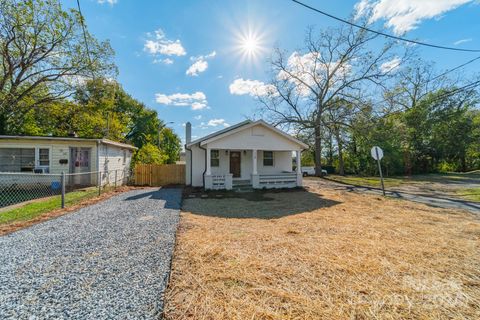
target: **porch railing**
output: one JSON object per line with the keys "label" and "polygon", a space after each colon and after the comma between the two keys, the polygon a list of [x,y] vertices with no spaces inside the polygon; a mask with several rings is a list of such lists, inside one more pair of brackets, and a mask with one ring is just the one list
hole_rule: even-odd
{"label": "porch railing", "polygon": [[287,173],[264,174],[260,174],[258,179],[260,188],[274,188],[295,187],[297,184],[297,173]]}
{"label": "porch railing", "polygon": [[225,189],[229,190],[232,189],[232,176],[231,174],[227,174],[225,175],[206,175],[205,178],[205,188],[208,189],[218,190]]}
{"label": "porch railing", "polygon": [[225,175],[212,175],[212,189],[216,189],[214,190],[221,189],[225,189],[225,179],[226,181]]}

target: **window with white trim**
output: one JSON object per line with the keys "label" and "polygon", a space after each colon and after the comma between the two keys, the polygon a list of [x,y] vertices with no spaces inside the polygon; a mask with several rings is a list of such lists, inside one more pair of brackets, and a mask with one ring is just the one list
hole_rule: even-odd
{"label": "window with white trim", "polygon": [[39,148],[38,155],[38,165],[42,167],[49,167],[50,163],[50,149],[46,148]]}
{"label": "window with white trim", "polygon": [[274,152],[272,151],[263,151],[263,166],[273,166],[274,164]]}
{"label": "window with white trim", "polygon": [[210,161],[211,167],[219,167],[219,161],[220,163],[219,154],[219,150],[211,150],[211,157]]}

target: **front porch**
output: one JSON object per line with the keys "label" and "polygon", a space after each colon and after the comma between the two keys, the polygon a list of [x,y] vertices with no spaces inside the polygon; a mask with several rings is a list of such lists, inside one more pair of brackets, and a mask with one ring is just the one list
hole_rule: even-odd
{"label": "front porch", "polygon": [[302,186],[302,177],[300,165],[293,172],[293,154],[296,154],[296,159],[300,159],[301,155],[301,150],[283,150],[279,151],[259,150],[254,149],[248,150],[212,149],[207,148],[206,153],[206,168],[204,176],[204,187],[208,190],[237,190],[250,189],[293,188],[298,186]]}

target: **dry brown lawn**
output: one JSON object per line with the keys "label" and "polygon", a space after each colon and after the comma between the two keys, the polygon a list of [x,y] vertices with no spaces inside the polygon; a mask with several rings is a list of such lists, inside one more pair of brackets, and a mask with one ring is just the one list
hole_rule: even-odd
{"label": "dry brown lawn", "polygon": [[385,199],[372,195],[363,195],[331,189],[311,190],[307,192],[299,191],[264,193],[257,195],[226,195],[219,197],[185,199],[177,241],[170,283],[166,295],[165,315],[167,319],[373,319],[446,319],[480,318],[480,221],[470,214],[434,208],[406,201]]}

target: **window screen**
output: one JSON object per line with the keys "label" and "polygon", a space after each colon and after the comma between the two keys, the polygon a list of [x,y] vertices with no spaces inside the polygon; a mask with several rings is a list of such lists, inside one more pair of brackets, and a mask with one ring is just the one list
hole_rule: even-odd
{"label": "window screen", "polygon": [[5,172],[24,172],[33,171],[35,164],[35,148],[0,148],[0,171]]}

